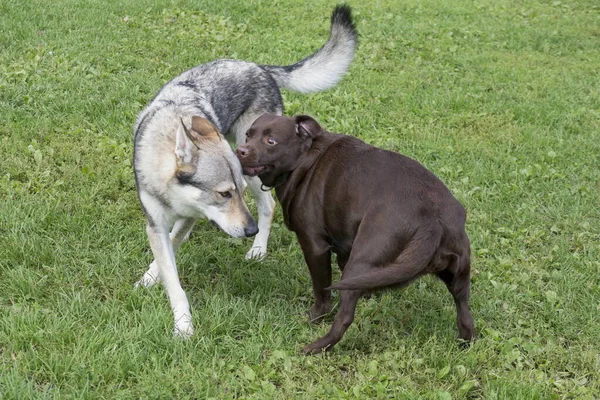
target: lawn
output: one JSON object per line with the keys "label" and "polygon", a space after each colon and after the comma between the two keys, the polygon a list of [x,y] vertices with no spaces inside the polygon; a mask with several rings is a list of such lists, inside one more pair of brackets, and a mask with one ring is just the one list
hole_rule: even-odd
{"label": "lawn", "polygon": [[1,0],[0,5],[0,383],[0,398],[185,398],[328,399],[332,398],[431,399],[599,399],[600,391],[600,8],[597,0],[420,0],[352,2],[361,41],[349,74],[333,90],[311,95],[283,92],[287,115],[312,114],[330,131],[342,132],[415,158],[439,176],[466,207],[473,255],[472,308],[479,340],[465,350],[457,343],[454,302],[442,283],[429,276],[400,291],[384,291],[359,303],[355,322],[335,349],[324,356],[302,357],[299,349],[326,332],[333,317],[316,326],[306,321],[312,295],[309,275],[294,235],[287,231],[278,208],[267,258],[262,262],[243,260],[252,241],[232,239],[201,221],[177,257],[180,275],[192,307],[197,335],[186,341],[172,336],[172,314],[163,288],[133,290],[151,259],[131,166],[133,125],[137,115],[164,83],[187,68],[218,58],[237,58],[265,64],[289,65],[316,50],[327,38],[333,2],[204,0],[184,1]]}

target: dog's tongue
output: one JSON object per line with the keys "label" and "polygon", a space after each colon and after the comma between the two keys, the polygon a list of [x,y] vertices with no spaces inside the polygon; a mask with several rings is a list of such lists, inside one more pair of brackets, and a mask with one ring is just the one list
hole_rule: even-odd
{"label": "dog's tongue", "polygon": [[244,167],[244,173],[245,175],[254,176],[258,175],[259,173],[265,169],[265,167],[263,166],[257,166],[253,167]]}

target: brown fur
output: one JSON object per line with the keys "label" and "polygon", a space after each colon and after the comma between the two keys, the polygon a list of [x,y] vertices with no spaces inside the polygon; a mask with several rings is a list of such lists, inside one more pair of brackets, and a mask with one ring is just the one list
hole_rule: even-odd
{"label": "brown fur", "polygon": [[[340,307],[330,331],[323,337],[302,349],[307,355],[331,349],[342,337],[353,320],[357,302],[361,295],[378,288],[404,286],[425,274],[434,273],[446,284],[456,303],[460,339],[470,340],[474,337],[473,320],[469,308],[470,245],[465,229],[466,212],[462,206],[439,179],[419,163],[400,154],[373,147],[353,137],[327,132],[310,116],[282,117],[264,114],[250,128],[246,145],[238,147],[237,154],[246,173],[257,173],[264,185],[274,187],[282,208],[286,226],[296,233],[312,278],[315,301],[310,311],[310,320],[317,320],[331,310],[331,289],[340,289]],[[339,266],[343,272],[340,282],[331,285],[331,252],[336,253]]]}

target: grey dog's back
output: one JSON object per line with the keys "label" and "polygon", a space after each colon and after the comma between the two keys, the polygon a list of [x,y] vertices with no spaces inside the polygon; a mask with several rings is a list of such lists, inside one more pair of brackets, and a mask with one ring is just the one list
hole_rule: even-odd
{"label": "grey dog's back", "polygon": [[336,7],[331,16],[331,29],[328,41],[315,53],[294,64],[285,66],[263,65],[237,60],[223,59],[202,64],[184,72],[167,83],[140,114],[134,127],[136,144],[144,137],[158,109],[171,108],[175,115],[184,116],[198,115],[207,118],[224,134],[237,129],[249,127],[253,120],[264,113],[283,114],[283,104],[279,89],[284,88],[303,93],[321,91],[335,86],[346,72],[353,58],[357,40],[357,35],[349,6],[342,5]]}
{"label": "grey dog's back", "polygon": [[182,115],[197,115],[206,117],[223,133],[229,132],[233,124],[242,113],[251,108],[276,112],[282,108],[282,101],[278,86],[272,76],[256,64],[244,61],[223,59],[210,62],[197,66],[181,74],[166,84],[159,92],[140,116],[136,125],[136,136],[144,133],[143,124],[145,118],[154,114],[156,110],[165,107],[172,108]]}

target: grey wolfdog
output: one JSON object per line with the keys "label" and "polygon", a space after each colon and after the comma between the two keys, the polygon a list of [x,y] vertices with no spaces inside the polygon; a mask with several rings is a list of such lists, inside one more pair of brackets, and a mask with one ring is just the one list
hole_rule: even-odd
{"label": "grey wolfdog", "polygon": [[[197,66],[181,74],[166,84],[140,114],[134,128],[134,169],[139,198],[147,220],[146,229],[154,259],[136,286],[150,287],[161,280],[166,289],[174,315],[175,334],[186,337],[193,334],[193,326],[187,297],[180,283],[175,261],[175,253],[187,237],[197,219],[207,218],[232,237],[256,236],[245,258],[261,258],[265,256],[275,203],[269,191],[261,191],[261,181],[257,178],[244,177],[240,164],[225,138],[238,144],[244,143],[247,130],[258,117],[265,113],[282,115],[283,107],[280,88],[306,93],[325,90],[334,86],[344,75],[353,59],[357,36],[349,6],[339,4],[332,13],[330,37],[324,46],[312,55],[292,65],[286,66],[258,65],[254,63],[236,60],[218,60]],[[259,217],[257,226],[242,198],[246,180],[252,195],[256,198]]]}

